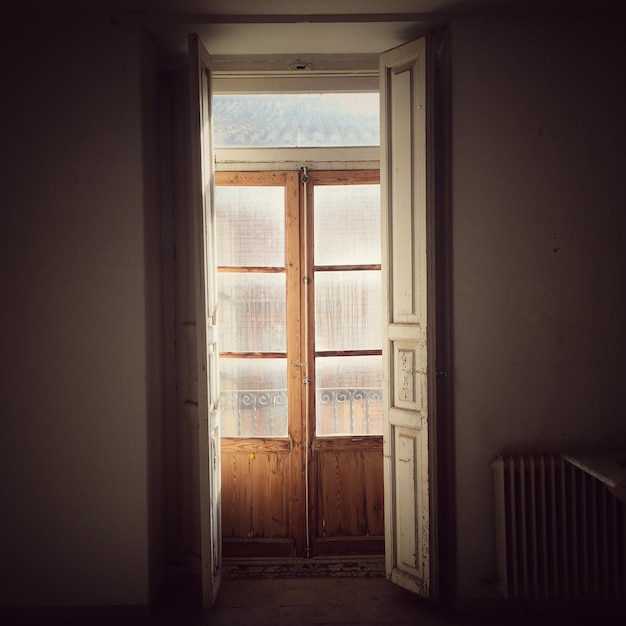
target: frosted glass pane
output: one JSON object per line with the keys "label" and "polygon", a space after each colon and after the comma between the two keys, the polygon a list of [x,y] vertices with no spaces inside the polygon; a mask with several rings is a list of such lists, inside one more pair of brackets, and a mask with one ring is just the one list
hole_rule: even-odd
{"label": "frosted glass pane", "polygon": [[238,359],[222,358],[220,364],[220,403],[222,419],[222,435],[229,437],[278,436],[287,436],[287,359]]}
{"label": "frosted glass pane", "polygon": [[332,435],[371,434],[382,434],[382,356],[316,357],[316,432],[317,436]]}
{"label": "frosted glass pane", "polygon": [[216,147],[301,147],[324,146],[378,146],[380,142],[379,119],[379,93],[357,93],[230,94],[217,94],[213,96],[214,139]]}
{"label": "frosted glass pane", "polygon": [[344,265],[381,264],[381,236],[380,185],[369,185],[347,185],[315,186],[314,191],[314,261],[316,265]]}
{"label": "frosted glass pane", "polygon": [[260,267],[283,267],[285,263],[285,193],[283,187],[216,186],[215,191],[215,203],[217,218],[217,253],[219,266]]}
{"label": "frosted glass pane", "polygon": [[286,278],[284,273],[231,273],[219,272],[218,277],[219,321],[219,343],[221,351],[230,352],[284,352],[286,348]]}
{"label": "frosted glass pane", "polygon": [[382,349],[381,288],[381,273],[377,271],[341,271],[319,272],[315,273],[315,309],[316,313],[315,328],[315,351]]}

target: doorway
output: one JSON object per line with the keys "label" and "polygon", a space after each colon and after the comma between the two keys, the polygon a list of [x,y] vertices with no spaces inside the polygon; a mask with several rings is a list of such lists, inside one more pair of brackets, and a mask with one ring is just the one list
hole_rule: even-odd
{"label": "doorway", "polygon": [[304,168],[295,171],[217,172],[215,198],[218,234],[217,250],[220,333],[220,402],[222,417],[222,532],[224,556],[242,557],[298,557],[384,553],[382,419],[381,247],[379,171],[320,171]]}
{"label": "doorway", "polygon": [[[426,83],[434,68],[427,61],[428,39],[417,40],[381,55],[381,115],[380,174],[381,191],[382,290],[383,421],[385,569],[388,579],[424,597],[434,598],[438,593],[433,575],[437,547],[433,531],[435,455],[435,382],[433,268],[432,257],[434,234],[432,182],[432,141],[427,141],[431,106]],[[181,210],[176,212],[175,283],[180,294],[176,305],[177,387],[177,404],[180,423],[182,524],[181,543],[191,565],[197,562],[202,578],[204,605],[214,603],[222,575],[222,544],[221,417],[218,359],[219,320],[223,306],[218,297],[216,217],[212,151],[210,58],[195,35],[189,37],[189,56],[187,126],[190,133],[189,170],[185,170],[185,141],[181,141],[181,175],[175,182]],[[309,549],[322,543],[325,519],[319,518],[321,503],[309,494],[304,523]],[[287,491],[286,508],[301,507],[295,492],[297,480],[304,486],[300,494],[311,488],[315,464],[306,462],[295,482],[281,488]],[[319,447],[307,434],[298,453],[313,456]],[[301,386],[300,401],[311,402],[312,385]],[[298,190],[298,204],[309,203],[309,193]],[[307,211],[300,228],[315,229]],[[310,305],[300,304],[299,316],[310,315]],[[287,536],[295,543],[302,534],[291,533]],[[288,447],[303,441],[287,437]],[[287,370],[290,378],[300,369],[296,366]],[[311,414],[301,427],[311,427]],[[340,482],[335,471],[335,493]],[[305,275],[301,277],[313,283],[314,277]],[[302,261],[300,272],[309,267]],[[281,171],[298,171],[285,166]],[[244,539],[256,540],[253,533]]]}

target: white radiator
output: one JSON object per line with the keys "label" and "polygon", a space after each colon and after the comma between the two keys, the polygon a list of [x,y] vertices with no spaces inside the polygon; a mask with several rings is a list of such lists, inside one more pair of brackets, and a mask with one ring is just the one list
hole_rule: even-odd
{"label": "white radiator", "polygon": [[499,586],[504,598],[519,600],[585,598],[626,598],[626,546],[625,505],[611,494],[601,482],[556,455],[521,455],[497,456],[491,462],[495,483],[496,528]]}

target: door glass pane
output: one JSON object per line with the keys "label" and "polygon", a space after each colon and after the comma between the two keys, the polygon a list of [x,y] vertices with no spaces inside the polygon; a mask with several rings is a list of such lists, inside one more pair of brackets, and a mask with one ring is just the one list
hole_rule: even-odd
{"label": "door glass pane", "polygon": [[315,265],[348,265],[381,264],[381,228],[380,205],[380,187],[377,183],[368,185],[342,185],[316,186],[314,190],[314,230],[315,242],[314,261]]}
{"label": "door glass pane", "polygon": [[319,272],[315,273],[315,351],[382,349],[381,294],[381,276],[379,270],[367,271],[339,271]]}
{"label": "door glass pane", "polygon": [[315,362],[316,390],[316,436],[332,435],[367,434],[382,434],[382,356],[347,356],[343,357],[317,357]]}
{"label": "door glass pane", "polygon": [[283,187],[260,186],[216,186],[215,191],[215,202],[218,225],[218,239],[217,244],[218,266],[253,267],[285,267],[285,248],[284,244],[285,230],[285,193]]}
{"label": "door glass pane", "polygon": [[219,272],[218,277],[219,319],[219,334],[220,350],[226,352],[285,352],[286,346],[286,278],[284,273],[233,273]]}
{"label": "door glass pane", "polygon": [[232,358],[222,358],[220,364],[220,405],[222,416],[222,435],[228,437],[270,437],[287,436],[287,359]]}

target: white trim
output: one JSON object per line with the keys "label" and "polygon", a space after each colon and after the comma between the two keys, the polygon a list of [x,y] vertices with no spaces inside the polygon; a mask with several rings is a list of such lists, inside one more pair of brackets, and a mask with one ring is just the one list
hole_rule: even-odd
{"label": "white trim", "polygon": [[243,76],[225,75],[214,79],[215,94],[256,93],[318,93],[331,92],[335,93],[350,92],[378,92],[378,76],[373,76],[334,74],[316,75],[303,71],[295,75],[284,74],[262,75],[253,75],[247,74]]}
{"label": "white trim", "polygon": [[291,55],[232,57],[213,57],[212,61],[214,93],[223,94],[235,93],[340,92],[360,91],[377,92],[379,88],[377,55],[333,55],[305,54],[295,57]]}
{"label": "white trim", "polygon": [[282,72],[294,74],[298,72],[300,65],[307,65],[306,71],[312,71],[316,73],[333,73],[342,72],[354,74],[379,75],[378,54],[315,54],[300,53],[296,56],[289,54],[261,55],[212,55],[212,68],[219,76],[252,73],[278,73]]}
{"label": "white trim", "polygon": [[312,170],[347,170],[380,169],[380,147],[370,147],[324,148],[231,148],[215,149],[216,171],[243,171],[298,170],[304,166]]}

